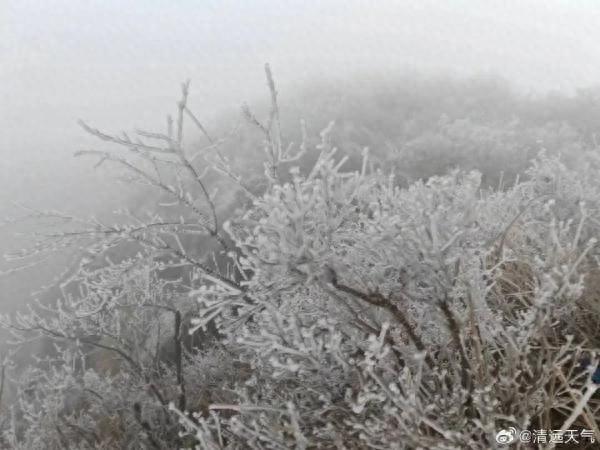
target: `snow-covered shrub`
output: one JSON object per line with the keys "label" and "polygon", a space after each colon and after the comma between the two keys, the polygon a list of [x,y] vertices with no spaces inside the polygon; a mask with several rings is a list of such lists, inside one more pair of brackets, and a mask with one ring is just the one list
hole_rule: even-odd
{"label": "snow-covered shrub", "polygon": [[[286,144],[280,130],[276,88],[267,69],[272,105],[267,122],[261,122],[245,107],[244,117],[263,133],[265,158],[263,189],[252,189],[218,152],[204,159],[236,183],[249,199],[246,208],[221,226],[214,199],[181,143],[182,125],[164,135],[143,133],[168,145],[160,148],[87,129],[103,139],[123,145],[150,165],[156,174],[110,154],[101,157],[119,164],[172,197],[196,222],[152,216],[143,223],[109,226],[97,221],[82,231],[61,234],[59,243],[99,234],[103,239],[92,249],[103,249],[120,240],[133,240],[141,246],[137,257],[78,274],[80,294],[4,322],[19,338],[44,335],[59,343],[54,356],[30,371],[2,435],[13,448],[309,448],[482,449],[497,448],[495,436],[500,429],[568,429],[574,426],[598,430],[600,402],[590,375],[600,343],[597,297],[599,249],[596,240],[600,226],[598,159],[595,154],[581,155],[578,170],[565,166],[559,158],[541,153],[522,180],[495,191],[483,186],[478,172],[457,170],[404,186],[395,176],[394,168],[371,164],[366,149],[359,170],[345,170],[346,159],[331,140],[332,124],[321,133],[319,144],[312,149],[305,138],[298,147]],[[214,239],[226,264],[209,264],[181,242],[180,233],[201,232]],[[87,365],[92,348],[118,361],[105,370]],[[183,319],[193,315],[188,332],[204,334],[202,345],[185,345]],[[191,268],[185,277],[165,280],[160,272],[183,265]],[[315,164],[307,170],[293,165],[311,151]],[[196,120],[186,107],[187,86],[178,111]],[[187,189],[183,172],[199,185],[196,191]],[[165,341],[172,344],[168,357],[160,355]]]}
{"label": "snow-covered shrub", "polygon": [[[482,191],[478,174],[456,172],[402,188],[384,171],[345,173],[324,138],[317,166],[307,175],[294,172],[293,182],[274,186],[241,218],[228,227],[242,253],[238,261],[244,272],[253,274],[239,295],[252,300],[233,314],[223,313],[222,327],[254,369],[236,405],[227,406],[239,413],[228,419],[216,415],[194,427],[205,447],[303,448],[314,445],[345,448],[489,448],[495,446],[495,432],[505,427],[556,429],[567,422],[584,389],[594,389],[587,372],[578,369],[583,353],[597,349],[598,330],[582,334],[575,320],[594,315],[582,293],[594,280],[597,249],[599,183],[593,178],[565,168],[558,160],[541,156],[528,173],[529,179],[501,192]],[[208,313],[232,302],[232,291],[215,289],[196,294]],[[580,419],[583,426],[595,427],[600,405],[594,398]]]}

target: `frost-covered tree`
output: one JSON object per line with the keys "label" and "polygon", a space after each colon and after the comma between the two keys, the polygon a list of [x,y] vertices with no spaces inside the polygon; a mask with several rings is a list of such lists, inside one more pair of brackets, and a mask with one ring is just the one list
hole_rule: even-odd
{"label": "frost-covered tree", "polygon": [[[172,199],[178,219],[151,214],[143,218],[129,212],[119,225],[71,219],[72,229],[48,237],[53,246],[87,243],[88,254],[96,256],[125,241],[135,243],[140,252],[119,262],[108,260],[93,270],[83,263],[73,278],[79,292],[2,322],[21,340],[42,336],[56,343],[55,352],[32,367],[20,381],[18,398],[4,419],[3,440],[13,448],[368,448],[495,449],[498,429],[593,429],[599,437],[600,402],[593,376],[600,339],[598,306],[600,205],[599,159],[596,153],[581,155],[576,170],[542,152],[521,180],[497,191],[483,187],[479,173],[456,171],[403,186],[392,168],[371,163],[366,149],[356,171],[331,141],[333,123],[325,129],[313,149],[306,136],[298,146],[286,142],[279,124],[278,94],[267,66],[271,105],[267,121],[261,121],[245,106],[244,117],[264,135],[264,181],[259,189],[245,182],[187,106],[187,84],[178,107],[178,118],[165,134],[140,132],[140,139],[108,135],[86,126],[90,133],[125,148],[131,158],[111,153],[91,153],[118,165]],[[219,199],[210,192],[198,160],[226,175],[248,199],[242,212],[218,221]],[[188,117],[208,137],[209,145],[196,156],[183,148],[183,117]],[[184,243],[184,234],[202,234],[215,242],[213,258]],[[183,267],[176,278],[164,273]],[[43,241],[35,249],[48,249]]]}

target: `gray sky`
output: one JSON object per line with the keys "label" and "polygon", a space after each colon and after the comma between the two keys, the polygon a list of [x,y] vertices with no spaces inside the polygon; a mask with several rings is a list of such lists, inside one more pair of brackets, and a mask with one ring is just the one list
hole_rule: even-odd
{"label": "gray sky", "polygon": [[67,156],[90,142],[74,123],[80,117],[109,131],[162,125],[178,94],[180,80],[192,79],[192,104],[200,116],[209,121],[220,111],[237,108],[243,100],[251,100],[264,90],[262,67],[265,61],[271,62],[283,95],[309,79],[325,77],[350,77],[356,73],[389,73],[401,67],[424,70],[440,69],[461,74],[496,72],[528,89],[567,89],[600,81],[600,1],[553,0],[478,0],[434,1],[288,0],[281,2],[258,0],[169,0],[86,0],[0,0],[0,203],[10,198],[33,202],[67,195],[67,204],[79,194],[98,187],[91,181],[84,183],[81,178],[91,173]]}

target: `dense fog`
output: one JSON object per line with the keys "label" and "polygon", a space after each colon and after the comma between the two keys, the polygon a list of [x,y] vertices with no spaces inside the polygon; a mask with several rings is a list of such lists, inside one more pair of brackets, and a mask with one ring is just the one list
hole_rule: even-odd
{"label": "dense fog", "polygon": [[[309,145],[321,150],[331,144],[340,151],[322,158],[336,181],[338,165],[348,171],[371,171],[370,190],[352,201],[367,208],[388,198],[380,178],[393,173],[402,205],[397,214],[418,214],[420,200],[427,210],[428,195],[411,197],[414,189],[439,189],[460,197],[477,184],[487,216],[468,226],[456,219],[456,227],[482,227],[466,244],[452,234],[447,249],[458,241],[466,255],[475,241],[498,232],[491,216],[512,226],[510,214],[520,215],[548,192],[539,190],[537,177],[568,180],[568,187],[553,180],[558,206],[592,197],[600,118],[600,5],[593,1],[541,1],[410,0],[369,2],[357,0],[301,1],[117,1],[5,0],[0,6],[0,245],[0,289],[0,314],[24,310],[34,297],[50,305],[60,296],[62,283],[82,268],[86,274],[66,290],[87,300],[81,287],[96,275],[92,271],[138,259],[145,242],[109,243],[97,266],[88,243],[59,234],[55,250],[46,252],[44,233],[79,233],[76,220],[56,229],[55,212],[94,220],[84,223],[108,235],[123,231],[104,227],[104,221],[118,220],[117,208],[129,208],[137,215],[151,211],[153,220],[171,215],[185,227],[198,206],[165,181],[161,192],[123,180],[123,168],[74,154],[81,151],[114,151],[114,142],[143,130],[166,134],[168,113],[178,122],[182,83],[190,80],[187,123],[180,140],[162,134],[143,137],[168,142],[170,158],[185,146],[203,155],[216,142],[228,165],[223,172],[250,193],[250,201],[233,185],[220,180],[214,167],[202,175],[219,193],[191,189],[185,194],[206,199],[214,217],[202,236],[174,237],[183,260],[213,264],[211,271],[231,273],[235,290],[263,272],[232,255],[230,246],[249,238],[237,229],[225,232],[222,223],[263,200],[274,212],[280,206],[266,194],[276,184],[294,181],[294,171],[268,178],[279,169],[264,162],[264,148]],[[579,228],[568,221],[566,205],[554,239],[565,249],[569,225],[577,229],[569,238],[575,253],[595,231],[582,224],[597,212],[580,209],[569,218],[582,221]],[[544,242],[543,232],[527,230],[510,245],[517,262],[547,254],[531,242]],[[360,299],[361,295],[335,267],[334,275],[315,274],[298,265],[307,283],[324,284]],[[164,253],[168,243],[150,258],[160,283],[179,272]],[[151,448],[165,446],[173,434],[150,433],[137,412],[126,429],[142,428]],[[0,417],[2,445],[24,445],[15,426]],[[305,150],[294,162],[306,174],[321,158]],[[179,354],[176,377],[182,390],[182,372],[196,370],[195,361],[182,369],[181,352],[195,353],[193,339]],[[260,430],[274,440],[265,448],[291,446],[287,436],[278,438],[270,423]],[[131,438],[127,431],[107,443],[96,435],[92,448],[113,448]],[[197,291],[198,276],[192,270],[175,290]],[[179,169],[172,171],[156,168],[158,179],[181,182]],[[202,342],[228,334],[210,321]],[[565,277],[573,291],[590,293],[590,284],[574,286],[575,266]],[[233,358],[228,373],[240,374],[250,361]],[[287,294],[295,282],[283,276],[272,284]],[[200,179],[182,153],[181,160],[158,162],[180,166]],[[36,348],[54,356],[49,332]],[[12,379],[5,395],[12,403],[19,395]],[[172,358],[173,349],[165,350],[159,329],[154,345]],[[419,352],[439,344],[435,339],[415,344]],[[135,317],[150,327],[164,317]],[[115,296],[116,286],[102,284],[102,295]],[[497,281],[505,300],[515,297],[501,281]],[[143,276],[121,279],[131,289]],[[223,360],[200,344],[204,357]],[[536,209],[530,223],[547,220]],[[382,307],[384,300],[366,297],[372,306]],[[295,433],[315,431],[306,423],[299,426]],[[561,259],[555,255],[544,260],[547,268]],[[237,429],[231,442],[249,437]],[[269,117],[266,135],[258,118]],[[519,266],[514,270],[527,278],[530,270]],[[273,109],[273,88],[276,83],[278,108]],[[411,271],[413,279],[435,276]],[[15,358],[18,367],[25,359],[22,350]],[[171,193],[180,204],[170,211]],[[0,343],[2,356],[13,347]],[[403,241],[397,248],[408,249],[413,242]],[[86,406],[68,410],[76,417]],[[14,258],[21,250],[34,256]],[[378,312],[372,320],[383,329]],[[151,418],[163,420],[164,409]],[[265,250],[265,255],[276,254],[279,248]],[[220,243],[222,254],[211,259]],[[368,220],[381,218],[370,210]],[[408,274],[394,274],[394,283]],[[583,184],[576,188],[578,170]],[[586,275],[595,271],[590,261]],[[390,442],[368,442],[386,447]],[[320,431],[308,439],[321,439]],[[205,129],[193,126],[198,119]]]}
{"label": "dense fog", "polygon": [[[262,65],[268,61],[273,66],[283,99],[292,100],[307,85],[319,81],[360,80],[360,88],[367,93],[383,80],[393,80],[406,73],[465,76],[490,75],[503,77],[525,93],[555,90],[570,93],[578,87],[593,85],[600,79],[598,22],[600,8],[592,1],[488,1],[402,1],[369,3],[360,1],[288,2],[281,6],[268,1],[236,2],[135,2],[125,5],[117,1],[76,3],[67,1],[4,1],[0,9],[0,90],[3,137],[0,141],[0,208],[3,214],[14,214],[11,202],[90,213],[117,204],[112,184],[93,171],[88,163],[70,157],[74,152],[96,144],[75,123],[81,118],[104,130],[118,132],[139,127],[150,129],[164,126],[165,113],[172,112],[181,81],[192,80],[191,103],[209,126],[228,114],[232,123],[242,102],[262,99],[264,88]],[[3,306],[16,301],[13,295],[14,282],[2,279],[0,296]],[[12,250],[21,243],[3,232],[0,248]]]}

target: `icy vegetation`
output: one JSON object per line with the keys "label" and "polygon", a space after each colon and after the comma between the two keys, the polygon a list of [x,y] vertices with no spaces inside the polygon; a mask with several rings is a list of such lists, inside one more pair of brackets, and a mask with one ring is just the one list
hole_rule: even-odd
{"label": "icy vegetation", "polygon": [[[544,123],[521,130],[518,120],[497,128],[443,115],[430,132],[417,131],[427,116],[404,123],[402,148],[354,149],[336,145],[350,125],[330,123],[316,138],[302,123],[295,144],[282,133],[276,87],[267,66],[271,103],[265,118],[244,106],[243,119],[261,135],[261,174],[236,167],[233,150],[240,141],[212,138],[188,106],[186,83],[176,116],[162,133],[138,130],[136,137],[108,134],[83,123],[84,130],[115,146],[115,151],[85,151],[100,164],[121,167],[123,176],[156,189],[150,211],[122,210],[114,222],[74,217],[53,211],[33,211],[29,215],[54,221],[57,227],[14,256],[26,267],[51,252],[84,247],[86,256],[65,279],[58,301],[33,304],[30,309],[1,321],[21,346],[42,338],[45,352],[24,371],[7,361],[1,376],[17,386],[13,401],[2,404],[2,446],[17,449],[137,449],[141,448],[262,449],[312,448],[387,449],[495,449],[499,429],[591,429],[599,436],[600,400],[593,377],[600,340],[600,248],[596,240],[600,230],[600,154],[569,126]],[[519,140],[539,141],[541,135],[551,142],[547,151],[532,156],[525,171]],[[204,135],[207,145],[186,147],[183,133],[194,128]],[[474,155],[479,142],[496,160]],[[445,162],[418,149],[442,151]],[[452,160],[461,142],[472,144]],[[475,168],[482,160],[486,182]],[[568,161],[559,151],[569,144]],[[114,252],[127,243],[129,252]]]}

